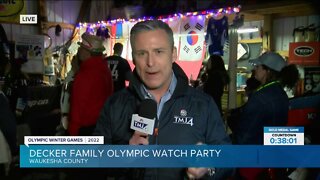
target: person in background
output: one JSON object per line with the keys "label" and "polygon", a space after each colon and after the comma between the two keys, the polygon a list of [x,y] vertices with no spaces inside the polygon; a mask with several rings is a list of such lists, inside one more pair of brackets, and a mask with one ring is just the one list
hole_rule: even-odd
{"label": "person in background", "polygon": [[[165,23],[159,20],[147,20],[135,24],[131,30],[130,39],[132,50],[133,61],[135,65],[132,78],[128,88],[115,94],[108,99],[99,118],[94,134],[97,135],[103,135],[106,144],[153,145],[151,144],[168,145],[178,145],[189,144],[193,145],[201,143],[206,144],[230,144],[230,139],[226,133],[225,128],[218,109],[213,100],[206,94],[188,85],[188,78],[181,68],[174,62],[177,58],[177,50],[174,46],[173,33],[170,27]],[[130,179],[182,179],[186,176],[190,178],[200,178],[208,175],[208,168],[147,168],[143,171],[127,171],[124,169],[117,173],[117,178]],[[130,129],[130,125],[133,114],[136,114],[140,103],[146,99],[153,99],[157,104],[156,123],[155,121],[156,129],[153,135],[149,135]],[[184,118],[185,116],[193,118],[193,125],[175,122],[175,117],[179,117]],[[216,169],[215,178],[222,179],[231,174],[224,169]]]}
{"label": "person in background", "polygon": [[229,82],[229,77],[227,72],[225,68],[224,62],[221,56],[217,55],[211,55],[209,59],[208,59],[206,71],[207,76],[207,80],[205,82],[203,86],[203,91],[211,96],[214,100],[218,107],[221,114],[222,116],[222,110],[221,99],[224,91],[225,85],[226,87]]}
{"label": "person in background", "polygon": [[207,74],[206,73],[202,73],[200,76],[199,81],[199,85],[195,88],[200,90],[203,91],[203,87],[207,79]]}
{"label": "person in background", "polygon": [[246,80],[246,84],[245,91],[247,98],[251,98],[250,97],[256,90],[260,85],[261,84],[255,77],[255,72],[253,69],[251,76],[251,77]]}
{"label": "person in background", "polygon": [[[263,145],[263,126],[286,126],[288,120],[289,100],[283,87],[293,88],[298,80],[299,78],[299,72],[294,64],[287,65],[285,60],[278,54],[271,52],[267,52],[256,59],[248,61],[256,66],[254,68],[255,74],[254,76],[261,84],[251,95],[246,104],[240,109],[238,120],[233,120],[234,124],[232,131],[235,144],[246,145]],[[240,169],[239,173],[242,178],[249,179],[258,179],[267,174],[266,169]]]}
{"label": "person in background", "polygon": [[91,135],[93,131],[100,112],[106,99],[113,93],[113,86],[111,73],[107,66],[107,64],[103,58],[103,53],[102,53],[105,49],[102,44],[103,42],[101,38],[85,33],[80,37],[82,37],[82,41],[78,50],[77,57],[81,63],[80,68],[74,79],[71,96],[70,113],[70,119],[68,129],[68,133],[71,135]]}
{"label": "person in background", "polygon": [[30,86],[31,81],[29,75],[28,75],[21,71],[22,64],[25,63],[20,59],[13,59],[9,64],[8,62],[7,71],[3,87],[3,92],[7,98],[8,98],[11,110],[15,113],[17,124],[24,124],[25,122],[24,117],[23,119],[22,115],[23,112],[26,107],[27,103],[26,97],[27,97],[26,91],[28,86]]}
{"label": "person in background", "polygon": [[[256,71],[252,70],[252,74],[251,74],[250,78],[247,79],[246,82],[245,92],[246,96],[246,103],[248,100],[251,96],[256,90],[260,85],[261,84],[255,77],[255,72]],[[227,124],[232,130],[237,123],[237,119],[240,115],[240,111],[241,112],[244,105],[241,106],[237,108],[228,110],[226,114],[227,120]]]}
{"label": "person in background", "polygon": [[16,123],[15,115],[14,114],[10,108],[9,102],[8,100],[0,88],[0,177],[5,178],[6,174],[7,174],[6,165],[10,163],[12,156],[17,156],[18,154],[17,138],[15,137],[17,136]]}
{"label": "person in background", "polygon": [[126,59],[122,58],[121,56],[123,49],[123,45],[120,43],[115,43],[114,48],[113,46],[114,53],[115,54],[106,58],[107,62],[112,74],[113,83],[114,87],[114,92],[118,91],[124,88],[125,88],[126,84],[125,83],[126,80],[129,81],[132,75],[132,72],[129,64]]}

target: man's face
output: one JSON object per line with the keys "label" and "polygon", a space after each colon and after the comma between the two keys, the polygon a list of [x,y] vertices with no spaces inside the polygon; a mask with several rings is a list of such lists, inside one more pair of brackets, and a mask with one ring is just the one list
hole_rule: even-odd
{"label": "man's face", "polygon": [[147,31],[136,34],[133,44],[133,57],[137,72],[146,87],[150,90],[154,90],[163,92],[167,90],[171,81],[172,69],[172,63],[177,59],[177,53],[175,47],[173,50],[169,42],[168,36],[164,30],[154,30],[152,31]]}

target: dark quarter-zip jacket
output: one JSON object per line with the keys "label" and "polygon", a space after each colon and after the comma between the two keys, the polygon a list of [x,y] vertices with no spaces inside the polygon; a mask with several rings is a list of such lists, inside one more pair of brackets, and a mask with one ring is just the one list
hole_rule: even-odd
{"label": "dark quarter-zip jacket", "polygon": [[[164,105],[159,118],[156,119],[155,125],[158,129],[158,136],[149,136],[149,144],[168,145],[194,145],[200,142],[211,145],[221,145],[230,144],[231,142],[225,130],[225,126],[223,122],[218,109],[212,98],[204,93],[188,85],[188,81],[187,77],[181,68],[175,63],[173,63],[173,71],[177,79],[177,85],[171,97]],[[129,144],[129,140],[134,132],[130,127],[132,114],[136,114],[140,103],[144,98],[140,90],[141,81],[134,70],[134,77],[130,82],[129,87],[118,92],[111,96],[105,104],[101,113],[95,129],[94,135],[100,135],[104,136],[105,144],[124,145]],[[119,179],[136,179],[183,179],[186,174],[186,168],[148,168],[138,170],[144,173],[138,177],[131,174],[138,174],[132,170],[124,169],[120,170],[112,169],[116,172],[118,177],[123,176]],[[221,170],[221,176],[225,175],[230,171]],[[214,179],[219,179],[219,170],[218,168]]]}

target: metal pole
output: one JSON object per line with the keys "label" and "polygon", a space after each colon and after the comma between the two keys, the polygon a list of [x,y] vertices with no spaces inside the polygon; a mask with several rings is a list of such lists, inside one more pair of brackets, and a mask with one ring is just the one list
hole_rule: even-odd
{"label": "metal pole", "polygon": [[237,107],[237,89],[236,85],[237,73],[237,52],[238,38],[237,27],[231,25],[229,29],[229,63],[228,68],[230,79],[230,81],[228,89],[228,110],[233,109]]}

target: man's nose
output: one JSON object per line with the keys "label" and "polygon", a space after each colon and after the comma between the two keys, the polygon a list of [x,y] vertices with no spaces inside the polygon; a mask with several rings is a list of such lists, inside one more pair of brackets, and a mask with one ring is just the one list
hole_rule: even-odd
{"label": "man's nose", "polygon": [[154,58],[152,54],[153,53],[149,53],[147,57],[147,65],[149,66],[153,66],[154,64]]}

